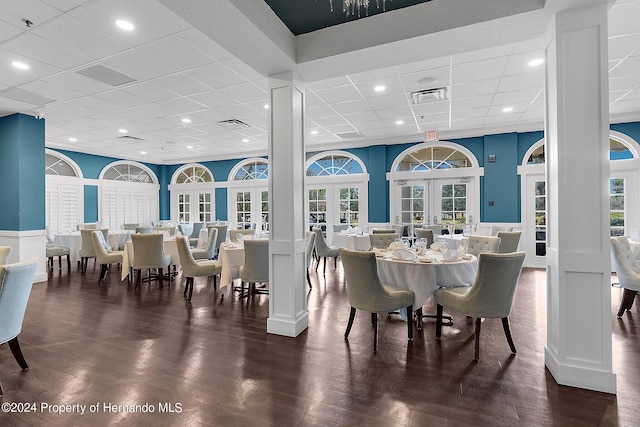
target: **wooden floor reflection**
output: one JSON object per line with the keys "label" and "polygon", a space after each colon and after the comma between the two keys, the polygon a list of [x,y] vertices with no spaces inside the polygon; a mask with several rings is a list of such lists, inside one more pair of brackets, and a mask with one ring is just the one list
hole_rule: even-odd
{"label": "wooden floor reflection", "polygon": [[[435,340],[435,322],[427,321],[411,346],[406,343],[406,329],[398,316],[381,316],[378,354],[373,355],[370,316],[358,312],[348,343],[343,339],[349,308],[340,263],[337,270],[329,267],[326,276],[311,274],[313,289],[308,294],[309,328],[295,339],[267,334],[268,296],[257,296],[247,302],[223,289],[214,293],[211,280],[196,278],[192,304],[185,302],[182,277],[160,289],[157,283],[144,284],[138,292],[111,273],[102,285],[97,285],[99,269],[89,268],[87,274],[54,271],[48,282],[34,285],[19,341],[31,370],[21,373],[7,346],[0,348],[0,379],[6,392],[1,402],[36,403],[36,413],[0,413],[0,425],[141,425],[300,426],[379,425],[383,426],[470,425],[502,426],[523,425],[637,425],[640,415],[640,344],[635,320],[640,318],[637,305],[619,321],[615,316],[621,290],[612,287],[612,308],[614,364],[618,382],[618,396],[558,386],[544,367],[545,323],[545,272],[540,270],[524,270],[517,290],[510,324],[519,355],[511,356],[499,320],[485,320],[482,330],[480,363],[473,363],[473,322],[454,312],[455,326],[444,328],[441,342]],[[74,410],[85,404],[85,414],[42,412],[42,405],[77,405],[63,409]],[[436,311],[430,305],[424,311]]]}

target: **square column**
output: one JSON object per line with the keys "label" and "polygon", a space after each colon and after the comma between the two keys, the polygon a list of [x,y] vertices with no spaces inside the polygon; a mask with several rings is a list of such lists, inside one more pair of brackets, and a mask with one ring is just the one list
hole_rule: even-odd
{"label": "square column", "polygon": [[609,162],[607,6],[603,3],[595,6],[561,12],[556,15],[546,34],[545,131],[546,144],[548,240],[547,255],[547,344],[545,350],[545,364],[559,384],[612,393],[616,393],[616,377],[612,369],[609,203]]}
{"label": "square column", "polygon": [[308,315],[306,303],[306,272],[304,220],[304,171],[305,157],[303,131],[304,105],[304,89],[290,71],[269,77],[270,105],[269,144],[269,160],[270,266],[269,317],[267,323],[267,332],[280,335],[295,337],[308,327]]}

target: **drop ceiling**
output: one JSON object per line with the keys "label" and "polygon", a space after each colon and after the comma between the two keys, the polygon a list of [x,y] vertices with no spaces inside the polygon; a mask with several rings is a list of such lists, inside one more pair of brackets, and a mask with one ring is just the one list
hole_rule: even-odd
{"label": "drop ceiling", "polygon": [[[295,36],[265,3],[239,0],[200,1],[154,0],[25,0],[4,3],[0,20],[0,116],[21,113],[44,117],[48,147],[161,164],[248,157],[267,154],[268,74],[292,69],[306,84],[305,142],[308,151],[421,141],[426,131],[436,130],[441,139],[505,132],[543,129],[543,66],[529,67],[530,60],[543,57],[542,33],[555,7],[565,6],[572,0],[548,0],[542,9],[535,0],[522,1],[527,10],[501,11],[503,16],[469,25],[457,25],[453,17],[449,28],[410,37],[397,35],[409,18],[456,2],[435,0]],[[640,31],[635,22],[640,13],[640,1],[618,1],[609,11],[610,121],[640,120]],[[410,92],[445,87],[447,97],[415,104]],[[127,19],[135,25],[134,31],[124,32],[114,25],[116,19]],[[27,71],[10,66],[15,60],[30,65]],[[351,31],[363,39],[343,37]],[[34,23],[29,28],[21,20],[26,18]],[[341,9],[341,2],[333,0],[334,9]],[[224,126],[231,121],[247,126]],[[472,36],[482,29],[483,37]]]}

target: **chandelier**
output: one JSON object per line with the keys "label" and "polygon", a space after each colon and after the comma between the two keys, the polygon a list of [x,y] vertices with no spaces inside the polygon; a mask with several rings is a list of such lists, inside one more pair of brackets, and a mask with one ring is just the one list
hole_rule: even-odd
{"label": "chandelier", "polygon": [[[361,9],[364,8],[365,14],[364,16],[368,16],[368,12],[370,0],[343,0],[343,12],[347,17],[356,15],[357,12],[357,18],[361,17]],[[376,8],[380,9],[379,8],[380,4],[380,0],[376,0]],[[333,0],[329,0],[331,9],[333,13]],[[385,12],[385,4],[386,0],[382,0],[383,10]]]}

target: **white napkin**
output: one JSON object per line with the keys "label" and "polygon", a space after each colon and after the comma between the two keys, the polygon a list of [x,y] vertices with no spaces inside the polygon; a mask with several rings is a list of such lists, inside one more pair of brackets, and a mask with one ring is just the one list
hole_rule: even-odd
{"label": "white napkin", "polygon": [[406,250],[405,246],[402,242],[398,242],[394,241],[389,244],[388,249],[392,250],[399,249],[404,249]]}
{"label": "white napkin", "polygon": [[392,259],[410,261],[412,261],[416,259],[416,254],[415,254],[407,249],[395,249],[392,253]]}
{"label": "white napkin", "polygon": [[430,249],[434,250],[435,251],[440,251],[441,247],[441,244],[439,242],[435,242],[431,244]]}
{"label": "white napkin", "polygon": [[449,262],[458,260],[459,259],[459,255],[457,250],[448,250],[442,254],[444,260]]}

